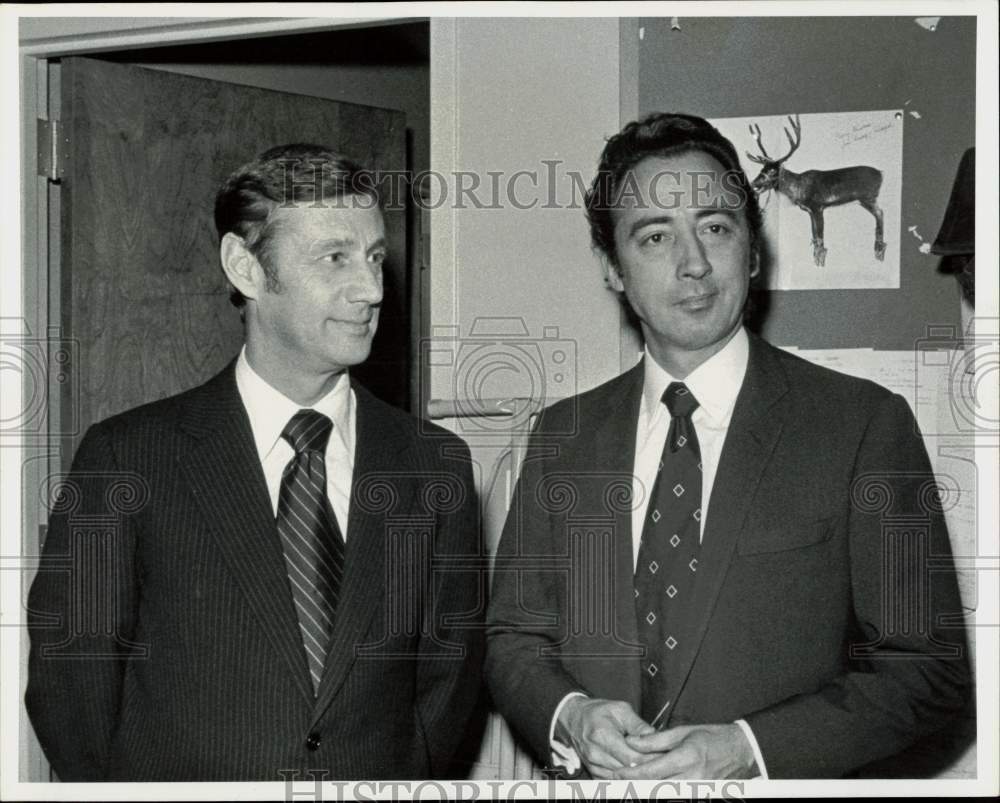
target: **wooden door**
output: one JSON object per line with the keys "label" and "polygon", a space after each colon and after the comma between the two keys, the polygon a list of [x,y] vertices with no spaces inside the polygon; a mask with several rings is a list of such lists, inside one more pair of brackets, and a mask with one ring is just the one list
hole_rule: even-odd
{"label": "wooden door", "polygon": [[[236,85],[85,58],[63,60],[61,113],[65,155],[62,182],[61,332],[73,340],[77,351],[63,402],[74,425],[63,452],[68,461],[88,425],[120,411],[193,387],[213,375],[236,355],[244,338],[239,313],[228,301],[228,288],[220,266],[213,217],[214,195],[219,184],[233,169],[271,146],[294,142],[322,143],[373,169],[398,171],[405,168],[405,118],[400,112]],[[409,319],[407,307],[405,211],[393,208],[385,213],[390,255],[385,272],[385,299],[372,354],[367,364],[351,371],[383,398],[399,407],[408,404]]]}

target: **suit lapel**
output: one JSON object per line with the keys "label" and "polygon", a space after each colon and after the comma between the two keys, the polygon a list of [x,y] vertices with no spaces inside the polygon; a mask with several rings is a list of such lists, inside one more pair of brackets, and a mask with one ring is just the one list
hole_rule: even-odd
{"label": "suit lapel", "polygon": [[[614,619],[616,649],[635,659],[621,664],[622,699],[639,709],[641,698],[641,686],[639,653],[640,647],[635,613],[632,520],[630,504],[615,513]],[[644,377],[642,361],[622,377],[621,383],[615,386],[616,401],[604,409],[593,438],[594,452],[587,466],[599,466],[610,478],[624,477],[631,483],[634,475],[635,439]]]}
{"label": "suit lapel", "polygon": [[734,550],[759,482],[779,437],[784,423],[784,407],[776,403],[788,392],[784,373],[775,356],[773,347],[751,334],[747,372],[736,403],[721,455],[711,495],[698,566],[698,579],[693,591],[687,639],[678,658],[678,670],[669,699],[676,700],[683,687],[707,630],[714,605],[723,584]]}
{"label": "suit lapel", "polygon": [[290,595],[284,558],[276,529],[267,487],[254,442],[250,422],[236,386],[234,363],[189,398],[183,410],[180,425],[193,439],[193,445],[179,460],[192,493],[230,569],[272,644],[285,661],[299,691],[309,699],[313,697],[298,622]]}
{"label": "suit lapel", "polygon": [[400,475],[412,464],[409,453],[410,435],[399,427],[396,421],[380,409],[381,403],[357,383],[352,382],[357,400],[355,456],[345,558],[345,568],[338,607],[324,674],[313,711],[313,725],[319,719],[337,694],[357,656],[357,649],[361,644],[373,616],[386,608],[383,600],[386,584],[386,519],[409,509],[414,486],[413,480],[400,477],[390,479],[396,497],[390,509],[374,511],[358,504],[359,490],[364,494],[365,479],[382,472]]}

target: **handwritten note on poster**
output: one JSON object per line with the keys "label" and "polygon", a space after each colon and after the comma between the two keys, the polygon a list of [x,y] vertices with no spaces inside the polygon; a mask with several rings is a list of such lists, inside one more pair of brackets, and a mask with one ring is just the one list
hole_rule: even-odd
{"label": "handwritten note on poster", "polygon": [[736,145],[743,168],[755,186],[764,215],[764,230],[767,247],[767,288],[776,290],[899,288],[903,114],[896,110],[849,113],[811,114],[716,119],[711,122]]}

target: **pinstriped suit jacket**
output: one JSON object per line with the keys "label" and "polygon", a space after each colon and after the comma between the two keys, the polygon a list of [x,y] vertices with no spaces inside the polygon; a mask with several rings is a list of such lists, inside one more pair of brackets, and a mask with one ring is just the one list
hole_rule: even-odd
{"label": "pinstriped suit jacket", "polygon": [[[678,622],[678,642],[668,693],[667,726],[749,721],[771,778],[838,777],[903,750],[918,737],[936,731],[967,703],[971,684],[963,621],[947,530],[932,489],[932,470],[906,401],[876,385],[816,366],[751,336],[749,363],[722,452],[708,510],[695,586]],[[634,602],[631,522],[634,443],[644,373],[641,365],[608,383],[545,410],[529,447],[496,558],[488,627],[487,681],[498,709],[544,761],[549,761],[549,725],[559,701],[571,691],[627,702],[640,711],[642,651]]]}
{"label": "pinstriped suit jacket", "polygon": [[205,385],[98,423],[87,432],[51,516],[42,563],[29,597],[30,657],[26,708],[47,756],[61,780],[282,780],[281,770],[327,771],[327,779],[420,778],[445,774],[479,692],[484,601],[478,571],[467,568],[479,555],[479,524],[468,449],[457,437],[387,406],[357,385],[357,448],[342,594],[323,681],[314,697],[266,486],[231,365]]}

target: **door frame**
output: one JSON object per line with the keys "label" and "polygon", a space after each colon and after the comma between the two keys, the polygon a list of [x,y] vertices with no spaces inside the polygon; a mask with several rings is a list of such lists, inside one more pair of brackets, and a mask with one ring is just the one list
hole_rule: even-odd
{"label": "door frame", "polygon": [[[59,323],[59,269],[58,234],[59,188],[38,175],[37,120],[57,120],[59,107],[58,70],[50,70],[50,60],[66,56],[170,45],[217,42],[351,28],[379,27],[412,19],[407,16],[384,17],[331,17],[267,18],[207,17],[178,23],[165,16],[129,19],[130,26],[62,36],[20,39],[18,51],[21,178],[20,183],[20,275],[3,307],[4,318],[22,319],[34,339],[42,338]],[[23,602],[37,563],[42,518],[35,500],[24,498],[28,488],[40,487],[41,476],[61,470],[57,438],[37,444],[24,443],[0,450],[4,477],[4,504],[0,510],[3,533],[21,533],[13,566],[0,566],[17,570],[5,574],[3,609],[13,626],[0,629],[4,654],[18,654],[18,661],[4,663],[1,709],[13,715],[4,717],[4,730],[17,717],[18,745],[16,764],[12,750],[0,755],[0,776],[24,782],[50,781],[50,769],[24,710],[23,699],[27,676],[27,635]],[[59,408],[51,391],[47,399],[49,431],[59,431]],[[26,372],[22,398],[30,391]]]}

